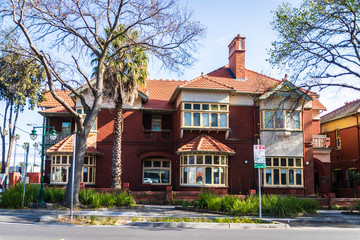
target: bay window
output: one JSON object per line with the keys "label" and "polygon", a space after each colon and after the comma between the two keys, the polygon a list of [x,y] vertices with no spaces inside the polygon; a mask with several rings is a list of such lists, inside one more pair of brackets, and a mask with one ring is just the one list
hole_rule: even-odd
{"label": "bay window", "polygon": [[[66,184],[69,178],[71,162],[72,162],[72,155],[52,155],[51,158],[51,172],[50,183],[53,184]],[[84,158],[84,162],[82,170],[82,177],[81,182],[84,182],[86,184],[95,184],[96,159],[96,157],[94,156],[85,156]]]}
{"label": "bay window", "polygon": [[263,172],[264,186],[292,187],[303,187],[303,158],[281,157],[267,157],[266,160],[266,167]]}
{"label": "bay window", "polygon": [[181,156],[180,159],[181,178],[180,180],[182,186],[197,186],[201,187],[212,186],[227,186],[228,166],[228,157],[224,155],[200,154],[187,154]]}
{"label": "bay window", "polygon": [[229,108],[228,104],[203,103],[182,103],[182,127],[188,128],[192,127],[193,128],[228,128],[228,117],[229,113],[228,108]]}
{"label": "bay window", "polygon": [[260,112],[261,116],[261,128],[264,129],[277,129],[296,130],[300,130],[302,129],[301,124],[301,113],[298,111],[276,110],[263,110]]}

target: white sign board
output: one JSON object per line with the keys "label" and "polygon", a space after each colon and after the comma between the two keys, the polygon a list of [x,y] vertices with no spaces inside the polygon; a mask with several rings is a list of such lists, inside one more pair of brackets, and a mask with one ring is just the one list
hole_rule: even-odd
{"label": "white sign board", "polygon": [[254,164],[265,164],[265,145],[254,145]]}

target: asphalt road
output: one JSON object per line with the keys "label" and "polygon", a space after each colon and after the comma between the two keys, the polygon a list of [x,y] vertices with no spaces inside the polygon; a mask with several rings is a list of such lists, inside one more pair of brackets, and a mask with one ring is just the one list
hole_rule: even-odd
{"label": "asphalt road", "polygon": [[119,240],[134,239],[138,239],[175,240],[179,239],[184,240],[190,239],[205,240],[217,239],[218,240],[233,239],[260,240],[264,239],[275,240],[300,240],[323,239],[330,240],[359,239],[360,233],[360,228],[312,227],[300,227],[288,229],[189,229],[179,228],[175,229],[153,228],[126,227],[122,226],[79,226],[59,224],[27,223],[0,222],[0,240],[20,240],[24,239],[35,240],[69,240],[73,239],[80,240],[98,239],[102,240],[115,239]]}

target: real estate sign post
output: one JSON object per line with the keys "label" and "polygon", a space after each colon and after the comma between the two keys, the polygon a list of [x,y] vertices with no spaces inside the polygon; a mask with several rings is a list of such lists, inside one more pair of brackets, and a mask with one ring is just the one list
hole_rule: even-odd
{"label": "real estate sign post", "polygon": [[261,177],[260,168],[265,168],[265,146],[263,145],[259,145],[259,138],[258,140],[258,144],[256,145],[254,145],[254,168],[258,168],[258,183],[259,201],[259,216],[260,220],[262,218],[261,203]]}

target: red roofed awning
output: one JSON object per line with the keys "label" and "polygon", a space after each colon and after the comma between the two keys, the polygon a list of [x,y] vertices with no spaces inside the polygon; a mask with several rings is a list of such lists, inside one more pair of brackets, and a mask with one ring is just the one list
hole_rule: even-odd
{"label": "red roofed awning", "polygon": [[177,154],[182,154],[192,152],[201,152],[216,153],[220,153],[231,154],[231,155],[235,154],[234,150],[233,150],[224,144],[220,142],[212,137],[205,134],[204,134],[197,137],[191,141],[179,148]]}
{"label": "red roofed awning", "polygon": [[[69,135],[69,136],[60,141],[51,147],[46,151],[47,153],[47,154],[66,153],[73,153],[73,135]],[[101,155],[102,153],[100,152],[95,148],[91,146],[88,146],[86,152],[88,154]]]}

